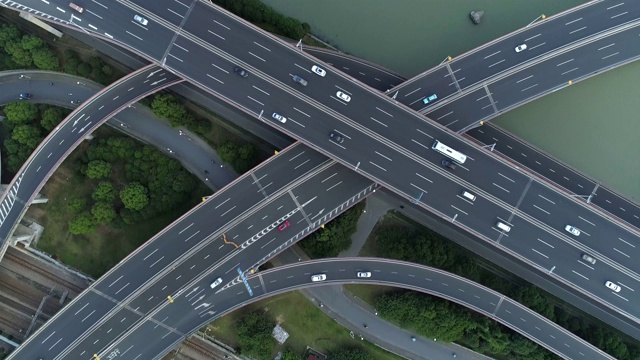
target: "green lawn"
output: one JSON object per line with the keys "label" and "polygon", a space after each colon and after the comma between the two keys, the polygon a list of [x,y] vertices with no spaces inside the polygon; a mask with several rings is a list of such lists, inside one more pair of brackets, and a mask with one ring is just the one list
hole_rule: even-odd
{"label": "green lawn", "polygon": [[270,318],[280,323],[290,336],[283,346],[274,350],[274,354],[284,348],[288,348],[300,354],[309,346],[323,353],[327,354],[340,348],[361,346],[367,349],[375,360],[396,360],[400,358],[379,348],[371,343],[351,338],[348,330],[340,325],[307,300],[304,296],[297,292],[290,292],[254,303],[213,322],[209,326],[208,334],[233,347],[238,347],[237,339],[234,329],[234,321],[246,311],[266,311]]}

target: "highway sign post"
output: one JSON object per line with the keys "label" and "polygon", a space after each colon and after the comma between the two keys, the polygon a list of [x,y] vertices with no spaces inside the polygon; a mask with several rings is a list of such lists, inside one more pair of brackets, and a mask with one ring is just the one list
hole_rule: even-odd
{"label": "highway sign post", "polygon": [[237,269],[240,277],[244,283],[245,286],[250,295],[253,296],[253,293],[244,274],[240,268],[239,266]]}

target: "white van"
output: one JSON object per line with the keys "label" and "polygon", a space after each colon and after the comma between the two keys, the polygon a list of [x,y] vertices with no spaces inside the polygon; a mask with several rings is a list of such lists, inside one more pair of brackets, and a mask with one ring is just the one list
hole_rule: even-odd
{"label": "white van", "polygon": [[504,223],[500,221],[499,220],[496,224],[496,227],[501,230],[505,232],[509,232],[511,229],[511,227]]}
{"label": "white van", "polygon": [[462,195],[465,198],[471,201],[475,201],[476,197],[475,195],[465,190],[463,190]]}
{"label": "white van", "polygon": [[83,13],[84,9],[81,7],[71,2],[70,4],[69,2],[69,7],[71,8],[79,13]]}

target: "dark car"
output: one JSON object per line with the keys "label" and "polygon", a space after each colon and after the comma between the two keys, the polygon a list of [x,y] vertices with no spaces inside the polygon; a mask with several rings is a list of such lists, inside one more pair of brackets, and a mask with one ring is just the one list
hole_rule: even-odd
{"label": "dark car", "polygon": [[450,161],[446,159],[443,159],[441,163],[442,163],[443,166],[449,168],[451,170],[455,170],[457,166]]}
{"label": "dark car", "polygon": [[293,75],[293,81],[297,82],[298,83],[303,86],[307,86],[307,81],[300,77],[296,75]]}
{"label": "dark car", "polygon": [[330,140],[338,144],[342,144],[344,141],[344,136],[338,133],[339,132],[332,131],[329,135]]}
{"label": "dark car", "polygon": [[244,78],[247,78],[249,74],[245,69],[236,66],[234,69],[234,72],[240,76]]}
{"label": "dark car", "polygon": [[20,99],[31,99],[32,97],[33,96],[29,93],[21,93],[19,96]]}

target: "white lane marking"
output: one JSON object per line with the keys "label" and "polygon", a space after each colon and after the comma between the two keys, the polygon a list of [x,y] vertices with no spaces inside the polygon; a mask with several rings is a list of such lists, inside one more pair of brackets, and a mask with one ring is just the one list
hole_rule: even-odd
{"label": "white lane marking", "polygon": [[226,215],[228,213],[236,208],[236,206],[234,206],[228,210],[221,215],[220,217],[222,217]]}
{"label": "white lane marking", "polygon": [[520,83],[521,82],[529,79],[533,77],[533,75],[531,75],[529,76],[517,81],[516,83]]}
{"label": "white lane marking", "polygon": [[533,205],[534,207],[543,212],[549,215],[551,214],[549,212],[545,210],[540,207],[536,206],[538,205]]}
{"label": "white lane marking", "polygon": [[573,20],[569,22],[565,23],[565,25],[569,25],[578,21],[582,20],[582,18],[578,18],[578,19]]}
{"label": "white lane marking", "polygon": [[585,219],[580,216],[577,217],[582,220],[595,227],[596,225],[593,223]]}
{"label": "white lane marking", "polygon": [[252,87],[257,90],[269,96],[271,95],[267,92],[261,89],[254,85]]}
{"label": "white lane marking", "polygon": [[189,52],[189,50],[179,45],[174,42],[173,46],[174,44],[174,46],[179,48],[180,49],[181,49],[186,52]]}
{"label": "white lane marking", "polygon": [[169,8],[167,8],[168,11],[180,17],[180,18],[184,18],[184,16],[179,14],[171,9]]}
{"label": "white lane marking", "polygon": [[611,19],[621,16],[622,16],[628,13],[629,12],[624,12],[613,16],[611,16]]}
{"label": "white lane marking", "polygon": [[578,67],[574,68],[568,71],[561,73],[561,75],[565,75],[578,69]]}
{"label": "white lane marking", "polygon": [[413,142],[425,148],[425,149],[429,149],[431,148],[422,144],[416,140],[415,139],[411,139]]}
{"label": "white lane marking", "polygon": [[126,31],[126,33],[142,41],[144,40],[140,37],[128,31]]}
{"label": "white lane marking", "polygon": [[206,30],[213,35],[217,36],[218,37],[223,40],[227,40],[225,38],[218,34],[210,30]]}
{"label": "white lane marking", "polygon": [[376,108],[376,109],[385,114],[389,116],[389,117],[393,117],[394,116],[389,113],[377,107]]}
{"label": "white lane marking", "polygon": [[371,118],[371,119],[380,124],[386,127],[388,127],[388,125],[372,117]]}
{"label": "white lane marking", "polygon": [[502,51],[498,51],[496,52],[495,52],[489,55],[484,57],[484,59],[487,59],[495,55],[500,53]]}
{"label": "white lane marking", "polygon": [[89,27],[97,31],[97,27],[94,26],[90,24],[88,24]]}
{"label": "white lane marking", "polygon": [[261,102],[256,99],[252,98],[251,96],[247,96],[249,99],[261,105],[262,106],[266,105],[265,104]]}
{"label": "white lane marking", "polygon": [[503,190],[508,193],[510,193],[510,191],[494,183],[492,183],[493,185]]}
{"label": "white lane marking", "polygon": [[529,38],[525,39],[525,42],[527,42],[531,40],[540,36],[542,35],[539,33]]}
{"label": "white lane marking", "polygon": [[168,56],[170,56],[176,59],[181,62],[185,62],[183,60],[169,53]]}
{"label": "white lane marking", "polygon": [[219,22],[215,20],[213,20],[214,22],[215,23],[227,29],[228,30],[230,30],[230,28]]}
{"label": "white lane marking", "polygon": [[417,176],[431,183],[433,183],[433,181],[418,173],[415,173]]}
{"label": "white lane marking", "polygon": [[533,46],[527,49],[530,51],[536,49],[538,47],[540,47],[546,44],[546,42],[542,42],[544,43],[541,43],[537,45]]}
{"label": "white lane marking", "polygon": [[451,205],[451,207],[460,212],[466,215],[468,215],[468,213],[458,208],[453,205]]}
{"label": "white lane marking", "polygon": [[108,33],[104,32],[106,33],[103,34],[111,39],[115,38],[114,37]]}
{"label": "white lane marking", "polygon": [[602,60],[606,59],[610,57],[615,56],[619,54],[619,52],[617,52],[606,56],[602,58]]}
{"label": "white lane marking", "polygon": [[553,246],[550,244],[549,244],[542,240],[538,238],[537,239],[537,240],[548,246],[552,248],[554,248],[554,246]]}
{"label": "white lane marking", "polygon": [[308,117],[309,117],[311,116],[302,111],[294,107],[294,111],[295,110],[304,115]]}
{"label": "white lane marking", "polygon": [[390,161],[392,161],[392,159],[387,156],[386,156],[382,154],[377,151],[375,151],[376,154]]}
{"label": "white lane marking", "polygon": [[341,181],[332,186],[326,189],[325,191],[327,191],[327,192],[340,185],[343,181]]}
{"label": "white lane marking", "polygon": [[216,206],[215,209],[217,209],[221,206],[227,202],[231,200],[231,198],[226,199],[224,202],[223,202]]}
{"label": "white lane marking", "polygon": [[582,30],[586,29],[586,26],[583,27],[572,31],[568,34],[572,34]]}
{"label": "white lane marking", "polygon": [[420,88],[418,88],[410,92],[403,96],[406,97],[422,89]]}
{"label": "white lane marking", "polygon": [[605,46],[597,49],[599,51],[615,45],[615,43],[611,43],[611,44]]}
{"label": "white lane marking", "polygon": [[211,65],[220,70],[228,74],[229,74],[229,71],[225,70],[227,69],[220,68],[222,67],[215,65],[217,64],[212,63]]}
{"label": "white lane marking", "polygon": [[410,185],[416,188],[426,194],[428,193],[427,191],[412,183],[410,183]]}
{"label": "white lane marking", "polygon": [[500,173],[498,173],[499,175],[512,182],[513,183],[515,183],[515,181],[508,177]]}
{"label": "white lane marking", "polygon": [[249,52],[249,54],[257,58],[258,59],[264,61],[262,62],[266,62],[266,60],[256,55],[251,52]]}
{"label": "white lane marking", "polygon": [[589,280],[589,278],[579,273],[574,270],[572,270],[572,272],[581,277],[587,280]]}
{"label": "white lane marking", "polygon": [[618,238],[619,240],[632,247],[635,248],[635,245],[632,244],[626,241],[621,238]]}
{"label": "white lane marking", "polygon": [[224,84],[224,82],[218,79],[207,73],[206,75],[212,79],[222,84]]}
{"label": "white lane marking", "polygon": [[306,127],[302,124],[289,117],[288,119],[287,117],[287,121],[290,121],[304,128]]}
{"label": "white lane marking", "polygon": [[565,61],[556,65],[557,67],[560,66],[561,66],[570,62],[574,61],[573,57],[572,59]]}
{"label": "white lane marking", "polygon": [[501,63],[505,61],[505,59],[504,59],[500,61],[499,61],[488,66],[490,68]]}
{"label": "white lane marking", "polygon": [[266,50],[270,52],[272,51],[268,48],[254,41],[254,44],[259,45],[257,46],[261,47]]}
{"label": "white lane marking", "polygon": [[310,73],[312,72],[308,69],[298,64],[294,63],[295,66],[309,73]]}
{"label": "white lane marking", "polygon": [[108,7],[104,5],[97,1],[93,0],[91,0],[92,2],[98,5],[104,7],[102,8],[108,9]]}
{"label": "white lane marking", "polygon": [[526,91],[535,87],[538,86],[537,82],[536,84],[523,89],[520,91],[522,92]]}
{"label": "white lane marking", "polygon": [[433,139],[433,136],[430,135],[419,129],[416,129],[417,131],[430,138]]}
{"label": "white lane marking", "polygon": [[547,201],[555,205],[556,203],[545,197],[541,195],[538,195],[538,196]]}
{"label": "white lane marking", "polygon": [[624,2],[622,2],[613,6],[605,8],[608,10],[624,5]]}
{"label": "white lane marking", "polygon": [[[102,19],[104,18],[95,13],[91,11],[87,10],[86,9],[87,13],[89,13],[95,16],[100,19]],[[75,16],[74,17],[75,19]]]}
{"label": "white lane marking", "polygon": [[549,257],[541,252],[536,250],[537,249],[532,248],[532,252],[533,251],[544,257],[548,259]]}
{"label": "white lane marking", "polygon": [[369,162],[369,163],[377,167],[386,172],[387,170],[384,168],[370,161]]}
{"label": "white lane marking", "polygon": [[614,247],[613,249],[619,253],[625,256],[625,257],[629,258],[631,257],[627,254],[621,251]]}

